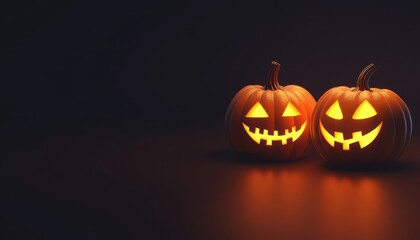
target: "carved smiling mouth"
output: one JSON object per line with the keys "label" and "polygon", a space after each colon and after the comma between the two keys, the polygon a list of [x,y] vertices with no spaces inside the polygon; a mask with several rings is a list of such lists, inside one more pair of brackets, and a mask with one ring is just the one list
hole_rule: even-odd
{"label": "carved smiling mouth", "polygon": [[382,126],[382,122],[374,129],[368,133],[363,135],[361,131],[353,132],[352,134],[352,138],[348,139],[344,139],[344,136],[342,132],[334,132],[334,136],[329,133],[324,127],[321,121],[320,122],[320,129],[322,134],[327,142],[334,148],[335,142],[342,143],[343,147],[343,150],[350,150],[350,144],[352,144],[358,142],[360,146],[360,148],[364,148],[368,145],[376,138],[380,131]]}
{"label": "carved smiling mouth", "polygon": [[292,127],[291,131],[288,130],[290,129],[286,129],[284,134],[282,135],[278,135],[278,131],[276,129],[273,134],[274,135],[269,135],[267,129],[263,129],[262,133],[260,133],[260,129],[258,128],[255,129],[255,132],[250,131],[250,127],[243,123],[242,123],[244,128],[248,134],[256,143],[260,144],[261,139],[265,140],[267,146],[272,146],[272,141],[281,141],[283,146],[287,144],[287,140],[291,138],[293,142],[297,140],[302,134],[306,127],[307,120],[302,125],[298,131],[296,131],[296,126]]}

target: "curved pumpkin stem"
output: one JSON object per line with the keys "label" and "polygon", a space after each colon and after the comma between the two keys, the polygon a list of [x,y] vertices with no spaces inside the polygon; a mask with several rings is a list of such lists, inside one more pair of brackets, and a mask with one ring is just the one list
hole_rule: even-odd
{"label": "curved pumpkin stem", "polygon": [[279,70],[281,65],[277,62],[276,61],[272,61],[272,68],[269,75],[266,86],[265,85],[265,90],[277,90],[282,88],[278,81],[278,76]]}
{"label": "curved pumpkin stem", "polygon": [[375,65],[371,63],[362,70],[358,78],[356,88],[357,86],[357,89],[362,91],[365,90],[371,91],[369,87],[369,79],[377,69]]}

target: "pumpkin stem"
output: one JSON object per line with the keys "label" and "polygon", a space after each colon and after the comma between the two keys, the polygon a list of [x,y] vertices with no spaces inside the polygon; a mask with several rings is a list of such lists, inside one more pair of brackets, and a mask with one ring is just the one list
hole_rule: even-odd
{"label": "pumpkin stem", "polygon": [[277,62],[276,61],[272,61],[272,68],[269,75],[266,86],[265,85],[265,90],[277,90],[282,88],[278,81],[278,76],[279,70],[281,65]]}
{"label": "pumpkin stem", "polygon": [[356,88],[361,91],[366,90],[371,91],[369,87],[369,79],[377,69],[375,65],[371,63],[362,70],[358,78]]}

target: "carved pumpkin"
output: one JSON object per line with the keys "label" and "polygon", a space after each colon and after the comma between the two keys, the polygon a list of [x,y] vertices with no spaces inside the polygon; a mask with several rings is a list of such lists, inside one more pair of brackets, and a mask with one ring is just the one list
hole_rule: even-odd
{"label": "carved pumpkin", "polygon": [[317,152],[325,159],[341,163],[361,163],[384,162],[397,159],[402,154],[404,149],[411,138],[412,126],[411,116],[409,110],[403,100],[395,93],[387,89],[369,88],[369,78],[377,70],[373,63],[362,70],[358,78],[356,87],[351,88],[343,86],[333,88],[328,91],[319,99],[314,111],[312,120],[311,137]]}
{"label": "carved pumpkin", "polygon": [[226,113],[225,122],[230,142],[233,148],[239,152],[254,156],[268,159],[287,160],[294,160],[299,158],[307,152],[311,148],[309,128],[309,123],[316,103],[311,94],[302,87],[294,85],[280,86],[278,82],[278,73],[280,68],[280,64],[273,61],[272,68],[265,87],[258,85],[252,85],[246,86],[237,93],[231,102]]}

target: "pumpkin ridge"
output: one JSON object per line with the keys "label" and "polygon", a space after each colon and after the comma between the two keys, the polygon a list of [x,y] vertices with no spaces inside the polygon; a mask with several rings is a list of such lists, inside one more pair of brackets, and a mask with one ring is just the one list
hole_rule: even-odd
{"label": "pumpkin ridge", "polygon": [[[391,98],[397,102],[403,113],[404,121],[405,119],[406,133],[405,144],[403,148],[404,149],[410,141],[411,140],[412,130],[412,123],[411,114],[408,107],[398,94],[390,90],[386,89],[383,90],[383,91],[391,96]],[[402,151],[400,155],[401,155],[403,151]]]}
{"label": "pumpkin ridge", "polygon": [[[320,122],[321,116],[320,114],[324,113],[329,107],[329,103],[333,100],[330,99],[338,99],[346,92],[344,91],[340,92],[336,91],[340,87],[335,87],[337,88],[333,88],[331,92],[323,99],[322,104],[319,101],[320,106],[322,106],[322,107],[318,113],[317,111],[318,116],[316,117],[317,121],[317,126],[320,126]],[[317,143],[319,143],[319,139],[324,139],[324,138],[321,132],[319,130],[317,136]],[[325,149],[324,148],[322,144],[319,144],[323,150],[324,156],[328,156],[327,150]],[[338,157],[338,153],[333,153],[334,157],[334,158],[331,159],[334,159]]]}
{"label": "pumpkin ridge", "polygon": [[[238,107],[237,104],[241,103],[238,100],[246,96],[247,100],[255,91],[259,90],[254,88],[250,88],[242,92],[241,91],[237,93],[234,98],[229,105],[227,113],[226,112],[225,123],[226,123],[230,124],[230,122],[232,114],[234,114],[234,109]],[[243,107],[247,104],[245,103],[242,107]],[[228,122],[229,119],[229,123]],[[237,96],[238,95],[240,96]]]}
{"label": "pumpkin ridge", "polygon": [[232,114],[233,114],[234,105],[238,104],[238,100],[245,96],[247,94],[255,89],[255,86],[259,86],[257,85],[250,85],[243,87],[240,91],[236,93],[234,97],[231,101],[228,107],[227,111],[225,115],[225,124],[227,127],[227,123],[228,124]]}
{"label": "pumpkin ridge", "polygon": [[[393,128],[395,129],[394,140],[394,148],[398,145],[398,149],[394,149],[394,151],[390,156],[394,156],[398,157],[403,153],[404,149],[409,141],[409,134],[407,134],[409,130],[409,126],[407,124],[406,118],[406,114],[402,106],[396,97],[390,94],[383,90],[382,94],[386,99],[386,100],[390,107],[393,106],[398,106],[399,111],[396,118],[394,114],[395,110],[391,110],[393,111],[393,122],[395,126],[395,121],[399,118],[397,118],[399,114],[403,115],[401,120],[404,124],[404,131],[400,128]],[[405,138],[401,141],[397,142],[396,140],[398,139],[401,132],[404,132]]]}
{"label": "pumpkin ridge", "polygon": [[[286,158],[289,158],[294,155],[292,155],[294,146],[292,142],[291,145],[290,149],[287,152]],[[290,92],[282,91],[285,96],[286,96],[287,100],[287,102],[291,102],[291,97],[287,94]],[[291,126],[295,126],[295,122],[293,117],[292,119],[290,119],[292,123]]]}
{"label": "pumpkin ridge", "polygon": [[[255,89],[248,97],[246,102],[243,106],[240,112],[239,116],[245,116],[247,112],[254,103],[254,102],[258,102],[261,100],[263,93],[264,92],[259,89]],[[257,99],[257,101],[253,100],[256,99]],[[243,120],[244,119],[240,120],[243,121]]]}
{"label": "pumpkin ridge", "polygon": [[[245,91],[237,101],[233,102],[230,103],[234,104],[228,108],[229,113],[228,111],[229,116],[227,124],[229,135],[230,137],[233,130],[231,127],[237,117],[239,118],[239,117],[243,115],[244,110],[247,105],[248,101],[250,101],[251,98],[252,100],[252,96],[257,93],[260,89],[256,88],[252,88],[250,89]],[[245,97],[245,95],[247,100],[242,106],[242,102],[238,100],[240,99]],[[241,141],[236,144],[242,146],[243,144]],[[231,137],[229,139],[233,144],[234,142]]]}
{"label": "pumpkin ridge", "polygon": [[[384,92],[380,91],[378,92],[383,99],[387,106],[388,111],[390,112],[392,121],[391,120],[393,127],[393,135],[392,133],[393,144],[390,146],[393,146],[393,148],[390,148],[388,154],[388,158],[389,158],[395,155],[395,149],[398,144],[399,146],[399,143],[397,141],[397,131],[401,131],[401,129],[398,129],[396,125],[395,120],[396,119],[394,111],[395,111],[392,106],[396,105],[391,103],[390,102],[390,101],[387,94]],[[396,102],[398,106],[400,105],[398,104],[400,103]],[[403,147],[405,143],[402,143],[402,145]],[[404,114],[402,110],[401,112],[403,114]]]}

